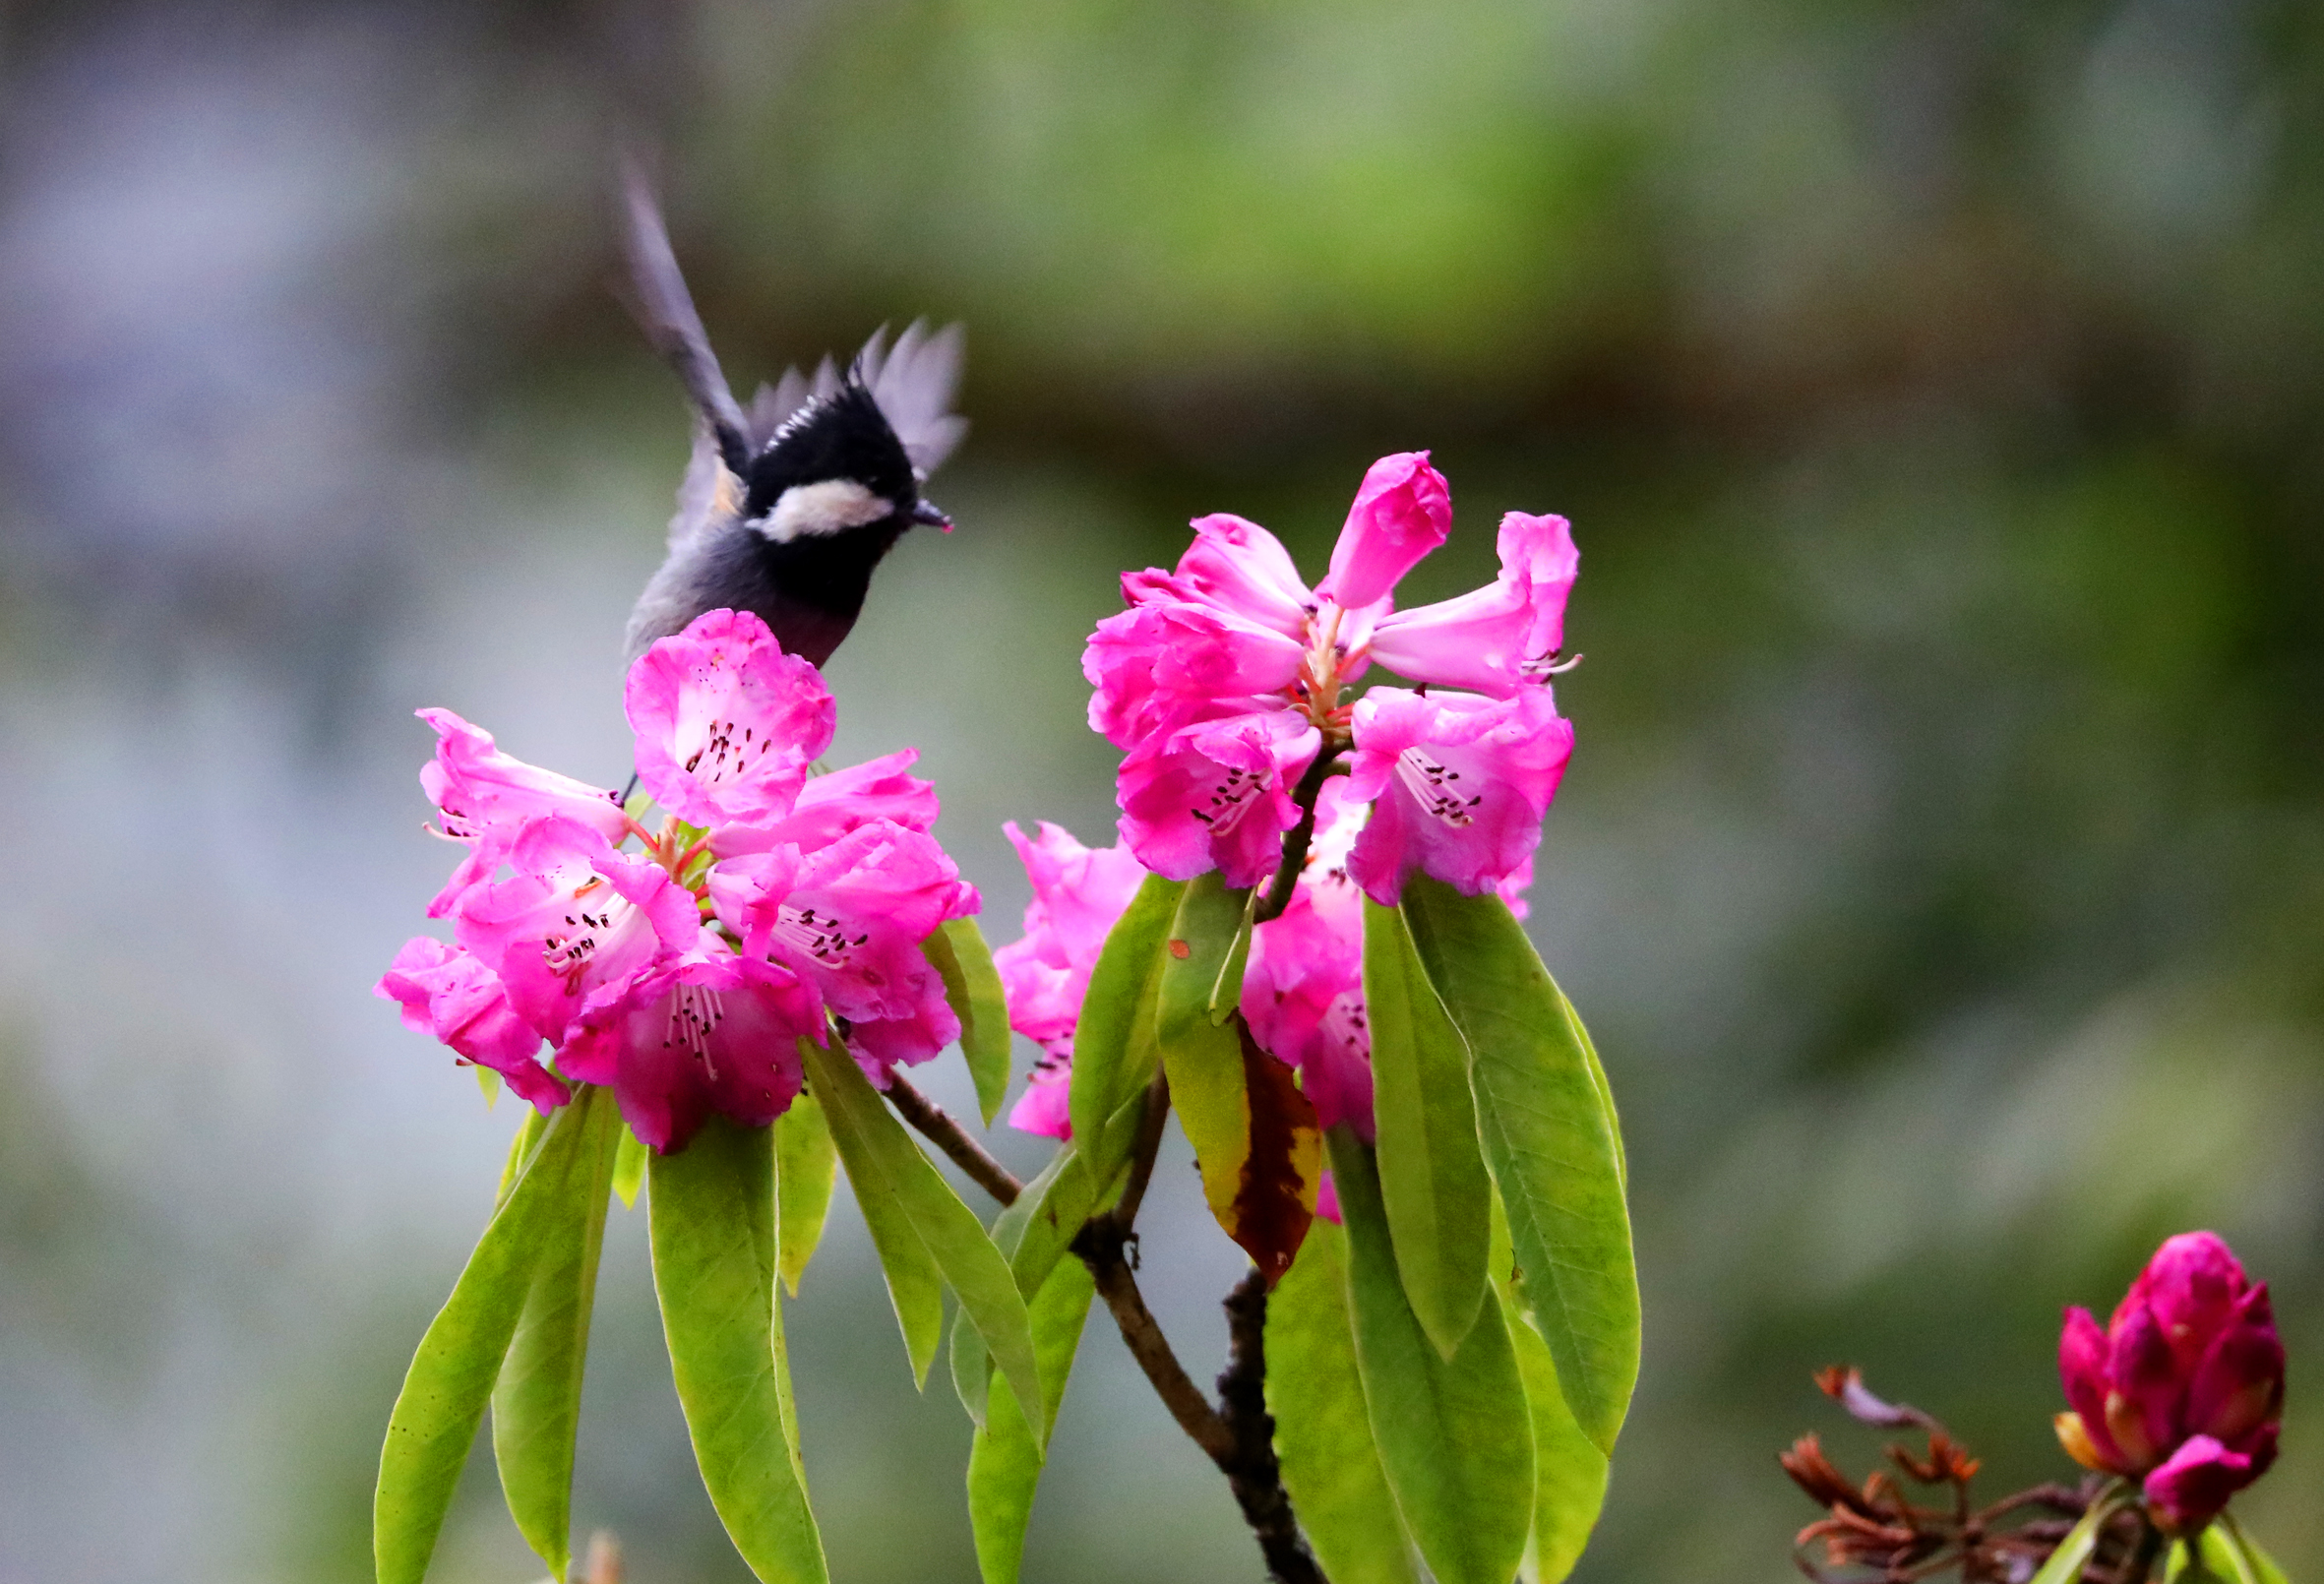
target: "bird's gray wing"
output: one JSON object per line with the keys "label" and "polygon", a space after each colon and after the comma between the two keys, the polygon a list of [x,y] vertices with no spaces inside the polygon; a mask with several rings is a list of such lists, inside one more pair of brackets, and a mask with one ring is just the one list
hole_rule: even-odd
{"label": "bird's gray wing", "polygon": [[677,372],[688,393],[706,422],[728,466],[739,474],[746,470],[749,458],[745,418],[724,378],[677,264],[655,195],[637,160],[624,163],[625,249],[638,298],[637,310],[648,339]]}
{"label": "bird's gray wing", "polygon": [[923,479],[933,472],[954,449],[967,430],[967,421],[950,410],[962,370],[964,330],[958,322],[931,334],[925,320],[913,322],[889,347],[885,326],[868,342],[854,363],[854,375],[868,388]]}
{"label": "bird's gray wing", "polygon": [[697,417],[691,455],[676,495],[676,510],[669,523],[668,542],[673,550],[687,544],[719,518],[729,518],[739,512],[744,498],[739,478],[724,464],[719,443],[706,418]]}

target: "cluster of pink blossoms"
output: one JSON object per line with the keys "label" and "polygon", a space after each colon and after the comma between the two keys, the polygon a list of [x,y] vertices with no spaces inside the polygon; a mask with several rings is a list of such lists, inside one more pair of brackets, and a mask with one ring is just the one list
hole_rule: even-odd
{"label": "cluster of pink blossoms", "polygon": [[[1009,827],[1034,886],[1023,938],[996,952],[1015,1026],[1047,1053],[1009,1121],[1027,1130],[1065,1138],[1072,1033],[1101,944],[1149,870],[1180,881],[1215,867],[1232,886],[1263,883],[1282,865],[1284,833],[1300,820],[1295,788],[1320,754],[1348,752],[1345,775],[1324,780],[1316,794],[1315,834],[1286,908],[1254,931],[1240,1005],[1258,1045],[1297,1069],[1321,1122],[1373,1134],[1370,1046],[1362,989],[1362,896],[1392,905],[1416,870],[1474,894],[1496,889],[1520,910],[1542,822],[1571,750],[1571,726],[1556,713],[1550,685],[1578,560],[1563,518],[1509,513],[1499,526],[1500,575],[1494,584],[1442,603],[1395,613],[1392,585],[1449,532],[1449,492],[1423,453],[1385,457],[1368,471],[1320,587],[1308,589],[1280,542],[1262,527],[1227,514],[1195,520],[1196,539],[1172,574],[1154,568],[1124,577],[1130,609],[1099,624],[1084,655],[1092,726],[1128,752],[1120,777],[1121,841],[1095,850],[1046,822],[1032,840]],[[1342,694],[1376,660],[1424,685],[1420,689],[1375,688],[1349,705]]]}
{"label": "cluster of pink blossoms", "polygon": [[714,610],[639,658],[625,693],[640,781],[667,816],[656,833],[629,817],[615,794],[522,762],[497,751],[490,736],[446,710],[421,711],[441,738],[421,784],[443,816],[443,833],[470,849],[428,912],[451,921],[453,944],[422,936],[404,945],[377,992],[400,1005],[405,1022],[496,1072],[544,1113],[567,1101],[569,1081],[611,1085],[630,1127],[656,1150],[681,1148],[710,1110],[752,1126],[770,1123],[801,1087],[800,1038],[825,1044],[834,1027],[875,1083],[886,1086],[894,1066],[926,1062],[960,1034],[957,1020],[919,946],[944,920],[976,913],[980,900],[930,833],[939,810],[933,787],[908,773],[912,750],[824,776],[810,772],[832,739],[836,710],[816,667],[783,651],[756,615]]}
{"label": "cluster of pink blossoms", "polygon": [[2070,1308],[2060,1342],[2060,1372],[2071,1411],[2057,1415],[2057,1433],[2069,1454],[2089,1468],[2138,1480],[2150,1512],[2165,1529],[2180,1535],[2201,1527],[2225,1508],[2232,1494],[2263,1475],[2275,1459],[2284,1399],[2286,1359],[2264,1283],[2252,1284],[2231,1249],[2212,1232],[2195,1232],[2169,1238],[2140,1274],[2103,1331],[2086,1309]]}
{"label": "cluster of pink blossoms", "polygon": [[[1260,883],[1280,865],[1284,833],[1299,821],[1294,789],[1319,754],[1348,752],[1349,794],[1373,809],[1348,855],[1348,873],[1367,895],[1392,905],[1416,870],[1476,895],[1506,883],[1528,864],[1572,746],[1571,726],[1557,713],[1550,685],[1578,560],[1564,518],[1510,512],[1499,527],[1500,574],[1493,584],[1441,603],[1396,612],[1393,585],[1450,531],[1449,491],[1423,452],[1381,457],[1366,474],[1320,585],[1308,588],[1281,543],[1261,526],[1224,513],[1195,520],[1195,540],[1173,573],[1151,568],[1123,578],[1130,609],[1099,624],[1084,653],[1091,726],[1127,754],[1117,783],[1124,840],[1146,868],[1180,881],[1216,867],[1234,887]],[[1342,695],[1376,661],[1422,686],[1374,689],[1349,705]]]}

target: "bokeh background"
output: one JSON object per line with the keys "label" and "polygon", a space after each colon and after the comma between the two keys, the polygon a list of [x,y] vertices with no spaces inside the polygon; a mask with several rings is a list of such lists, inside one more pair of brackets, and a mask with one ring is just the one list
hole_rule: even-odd
{"label": "bokeh background", "polygon": [[[450,863],[421,830],[419,704],[457,707],[527,759],[619,783],[618,632],[657,551],[687,434],[680,398],[615,302],[605,172],[625,142],[659,150],[680,248],[731,375],[747,383],[920,313],[969,322],[971,439],[934,491],[961,527],[904,543],[832,669],[847,759],[915,743],[948,801],[943,831],[1009,939],[1025,888],[997,825],[1047,817],[1105,837],[1112,756],[1080,723],[1079,644],[1127,567],[1175,558],[1191,515],[1231,508],[1275,525],[1314,568],[1372,457],[1425,445],[1454,484],[1455,538],[1406,585],[1416,601],[1482,581],[1502,509],[1565,512],[1585,552],[1560,697],[1580,745],[1543,849],[1534,933],[1597,1034],[1628,1126],[1648,1356],[1586,1580],[1786,1579],[1789,1535],[1811,1516],[1773,1460],[1805,1428],[1859,1463],[1873,1449],[1808,1384],[1832,1361],[1951,1419],[2004,1489],[2067,1471],[2049,1434],[2058,1306],[2107,1306],[2161,1235],[2214,1226],[2274,1283],[2294,1372],[2283,1463],[2242,1508],[2296,1578],[2324,1570],[2324,10],[2293,0],[1445,0],[1445,4],[870,0],[855,4],[53,4],[7,7],[0,39],[0,770],[12,821],[0,929],[0,1581],[365,1579],[371,1465],[401,1367],[479,1228],[515,1119],[368,993]],[[843,1210],[793,1312],[808,1463],[836,1576],[854,1583],[973,1578],[959,1477],[968,1427],[940,1379],[915,1395],[859,1221]],[[1175,1430],[1100,1320],[1088,1334],[1033,1526],[1029,1580],[1202,1581],[1259,1576],[1222,1483]],[[579,1521],[619,1531],[639,1584],[741,1580],[694,1479],[661,1354],[638,1214],[614,1214],[588,1390]],[[1196,1374],[1215,1370],[1238,1254],[1208,1225],[1179,1144],[1148,1211],[1148,1291]],[[536,1577],[478,1461],[438,1570],[456,1584]]]}

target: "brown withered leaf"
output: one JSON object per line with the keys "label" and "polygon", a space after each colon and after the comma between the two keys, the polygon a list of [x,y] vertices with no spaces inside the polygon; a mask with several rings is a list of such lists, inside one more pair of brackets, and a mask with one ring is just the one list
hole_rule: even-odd
{"label": "brown withered leaf", "polygon": [[1312,1223],[1322,1167],[1322,1138],[1314,1106],[1295,1081],[1292,1069],[1258,1048],[1239,1010],[1231,1016],[1241,1041],[1250,1123],[1250,1150],[1243,1167],[1235,1202],[1234,1240],[1253,1257],[1270,1289],[1288,1269]]}

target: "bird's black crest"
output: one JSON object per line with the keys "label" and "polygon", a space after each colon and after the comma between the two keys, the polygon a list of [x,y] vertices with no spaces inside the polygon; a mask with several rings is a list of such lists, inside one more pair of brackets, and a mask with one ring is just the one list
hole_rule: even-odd
{"label": "bird's black crest", "polygon": [[916,498],[917,482],[909,456],[869,389],[850,378],[830,395],[813,399],[788,418],[751,460],[743,516],[747,520],[766,515],[789,487],[836,478],[857,481],[887,500],[909,503]]}

